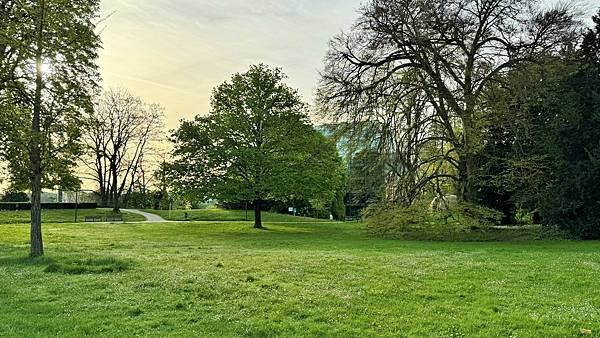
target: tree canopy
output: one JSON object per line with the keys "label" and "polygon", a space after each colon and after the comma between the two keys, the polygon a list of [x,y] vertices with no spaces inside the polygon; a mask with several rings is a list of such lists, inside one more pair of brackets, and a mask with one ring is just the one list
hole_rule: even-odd
{"label": "tree canopy", "polygon": [[184,121],[173,135],[174,151],[173,178],[179,188],[187,194],[202,199],[212,198],[229,201],[250,201],[255,205],[255,227],[262,227],[261,216],[261,205],[266,200],[313,199],[331,200],[342,178],[341,163],[335,145],[313,127],[309,121],[306,107],[295,90],[290,88],[283,82],[285,75],[278,69],[273,69],[263,65],[257,65],[250,68],[246,73],[237,74],[214,90],[211,102],[212,110],[207,116],[198,115],[194,121]]}
{"label": "tree canopy", "polygon": [[[346,126],[362,129],[366,122],[375,123],[388,139],[394,130],[403,130],[392,137],[402,145],[402,150],[387,148],[384,153],[413,157],[406,165],[413,168],[413,174],[420,172],[425,181],[415,186],[424,187],[427,180],[436,180],[443,177],[453,179],[458,196],[467,201],[475,201],[476,195],[473,184],[475,157],[481,143],[479,131],[481,119],[479,115],[482,93],[500,76],[521,63],[535,61],[538,56],[556,52],[576,40],[577,24],[568,7],[543,8],[535,0],[465,0],[371,0],[362,8],[360,16],[352,30],[334,37],[328,54],[320,88],[320,102],[324,112]],[[444,161],[452,170],[439,171],[439,161]],[[405,143],[405,136],[409,139],[415,130],[414,138],[420,139]],[[402,170],[395,170],[402,173],[397,181],[404,185]]]}
{"label": "tree canopy", "polygon": [[56,0],[22,1],[0,0],[0,104],[4,115],[0,126],[3,130],[3,156],[8,160],[13,184],[20,187],[28,183],[32,192],[31,243],[31,256],[39,256],[43,254],[40,199],[42,186],[71,186],[79,184],[78,180],[70,173],[81,150],[79,141],[81,117],[85,111],[91,109],[91,97],[100,80],[96,61],[101,43],[95,31],[99,0],[72,1]]}

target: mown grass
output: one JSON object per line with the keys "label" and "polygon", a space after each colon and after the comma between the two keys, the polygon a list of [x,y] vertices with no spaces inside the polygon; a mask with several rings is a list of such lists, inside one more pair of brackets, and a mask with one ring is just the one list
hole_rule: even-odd
{"label": "mown grass", "polygon": [[[75,220],[75,210],[67,209],[65,210],[42,210],[42,219],[44,223],[73,223]],[[30,211],[0,211],[0,224],[20,224],[29,223],[31,219],[30,215]],[[77,211],[77,218],[78,222],[84,222],[86,216],[100,216],[104,219],[113,213],[110,209],[81,209]],[[122,217],[125,222],[136,222],[146,220],[143,216],[126,212],[122,212]]]}
{"label": "mown grass", "polygon": [[512,243],[450,243],[383,240],[367,236],[361,224],[352,223],[266,223],[268,230],[252,230],[248,223],[188,223],[159,224],[48,224],[44,225],[47,254],[44,259],[28,260],[27,226],[21,225],[0,225],[0,332],[3,337],[44,336],[205,336],[232,337],[290,336],[489,337],[565,337],[600,333],[600,295],[597,288],[600,275],[600,243],[567,241],[524,241]]}
{"label": "mown grass", "polygon": [[[252,209],[247,211],[243,210],[208,209],[207,209],[198,209],[194,210],[173,210],[169,212],[168,210],[147,210],[145,211],[159,215],[166,220],[181,221],[186,220],[185,213],[189,214],[187,220],[196,221],[254,221],[254,212]],[[304,217],[268,212],[262,212],[262,218],[264,222],[327,222],[326,220]]]}

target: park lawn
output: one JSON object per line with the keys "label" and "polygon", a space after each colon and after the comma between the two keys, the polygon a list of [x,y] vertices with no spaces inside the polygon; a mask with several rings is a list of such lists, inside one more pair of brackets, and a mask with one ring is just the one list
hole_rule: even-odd
{"label": "park lawn", "polygon": [[[71,223],[75,221],[75,210],[66,209],[64,210],[42,210],[42,219],[43,223]],[[31,219],[30,215],[30,211],[0,211],[0,224],[20,224],[29,223]],[[103,220],[107,216],[112,215],[112,211],[109,209],[79,209],[77,213],[78,222],[83,222],[86,216],[102,216]],[[145,217],[140,215],[126,212],[122,212],[122,217],[125,222],[134,222],[145,221]]]}
{"label": "park lawn", "polygon": [[[229,210],[212,208],[210,209],[180,210],[173,210],[170,212],[167,210],[147,210],[145,211],[159,215],[166,220],[181,221],[185,220],[185,213],[188,213],[188,219],[192,221],[254,221],[254,210],[247,210],[247,214],[245,210]],[[328,220],[317,219],[313,218],[296,216],[269,212],[262,212],[262,220],[265,222],[327,222]]]}
{"label": "park lawn", "polygon": [[226,337],[297,336],[484,337],[571,337],[589,333],[594,337],[600,335],[600,242],[555,241],[483,243],[416,242],[385,240],[368,237],[358,223],[266,223],[267,230],[253,230],[248,223],[186,223],[160,224],[45,224],[46,258],[29,260],[26,225],[0,225],[0,332],[3,337],[66,336],[203,336]]}

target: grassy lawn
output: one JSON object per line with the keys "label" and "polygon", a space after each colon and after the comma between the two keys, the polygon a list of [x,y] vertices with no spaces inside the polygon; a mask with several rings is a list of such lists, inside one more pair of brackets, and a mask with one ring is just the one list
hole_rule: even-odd
{"label": "grassy lawn", "polygon": [[[44,223],[72,223],[75,219],[75,210],[42,210],[42,219]],[[30,211],[0,211],[0,224],[22,224],[30,222]],[[100,216],[105,217],[112,214],[112,211],[108,209],[81,209],[77,211],[78,222],[83,222],[86,216]],[[123,212],[122,215],[125,222],[132,222],[143,221],[146,219],[143,216],[135,214]]]}
{"label": "grassy lawn", "polygon": [[266,224],[268,231],[250,229],[248,223],[207,223],[134,224],[45,224],[47,257],[39,260],[28,260],[27,227],[23,225],[0,225],[0,329],[2,336],[215,336],[220,337],[243,336],[369,336],[522,337],[579,336],[582,328],[597,336],[600,332],[600,295],[597,291],[600,277],[600,243],[563,241],[496,243],[446,243],[381,240],[367,237],[357,223],[328,223]]}
{"label": "grassy lawn", "polygon": [[[245,210],[204,209],[199,210],[172,210],[171,212],[162,210],[145,210],[148,212],[160,215],[162,217],[167,220],[180,221],[185,219],[185,213],[188,212],[188,219],[194,221],[243,221],[245,220],[254,221],[254,210],[248,210],[246,219],[246,214]],[[327,222],[327,221],[319,219],[267,212],[263,212],[262,217],[263,221],[268,222]]]}

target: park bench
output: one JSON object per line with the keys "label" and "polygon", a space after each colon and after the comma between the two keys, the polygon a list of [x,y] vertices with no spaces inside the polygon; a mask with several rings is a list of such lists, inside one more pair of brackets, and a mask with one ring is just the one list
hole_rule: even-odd
{"label": "park bench", "polygon": [[357,221],[357,222],[362,220],[361,216],[346,216],[345,219],[347,221]]}
{"label": "park bench", "polygon": [[85,216],[85,222],[100,222],[102,221],[102,217],[100,216]]}
{"label": "park bench", "polygon": [[106,216],[106,221],[109,222],[122,222],[123,220],[122,215],[109,215],[111,216]]}

